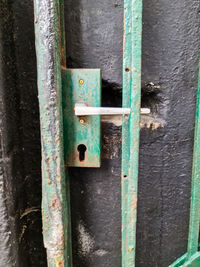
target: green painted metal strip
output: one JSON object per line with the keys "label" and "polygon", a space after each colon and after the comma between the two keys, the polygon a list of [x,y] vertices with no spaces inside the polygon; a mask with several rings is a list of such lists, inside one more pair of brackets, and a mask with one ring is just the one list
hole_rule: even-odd
{"label": "green painted metal strip", "polygon": [[175,262],[171,265],[168,267],[199,267],[200,265],[200,252],[198,252],[194,253],[187,261],[187,254],[185,254]]}
{"label": "green painted metal strip", "polygon": [[191,202],[190,215],[189,235],[187,259],[189,259],[198,249],[199,232],[200,210],[200,53],[199,55],[199,77],[198,81],[197,100],[196,116],[195,127],[194,145],[193,160],[192,182]]}
{"label": "green painted metal strip", "polygon": [[42,150],[42,206],[44,243],[47,250],[48,262],[48,266],[55,267],[61,266],[72,267],[70,228],[69,178],[65,171],[64,162],[63,131],[62,96],[61,65],[65,57],[61,50],[64,44],[64,40],[61,36],[62,22],[60,25],[60,16],[63,16],[59,0],[34,0],[35,22],[35,30],[37,58],[38,80],[39,99],[40,109],[41,134]]}
{"label": "green painted metal strip", "polygon": [[[66,203],[62,203],[64,204],[63,211],[63,225],[65,232],[65,236],[64,253],[63,253],[65,261],[65,266],[68,267],[72,267],[72,257],[72,248],[71,227],[71,221],[70,200],[70,177],[68,172],[68,168],[65,167],[65,176],[66,178],[64,186],[65,185],[66,192],[65,190],[66,196]],[[58,5],[58,11],[59,33],[59,37],[60,42],[59,43],[60,47],[61,67],[62,69],[66,69],[66,49],[65,30],[64,9],[64,0],[59,0]],[[63,109],[62,112],[62,119],[63,119],[62,123],[64,124],[63,113]],[[62,85],[63,86],[63,81],[62,72],[61,70]],[[62,136],[63,140],[64,144],[65,143],[64,136]],[[64,125],[62,125],[63,132],[64,134]],[[66,152],[65,149],[65,145],[64,147],[64,156]],[[63,87],[62,88],[62,90],[61,95],[63,95]],[[61,104],[62,102],[62,97],[61,97],[60,102]],[[64,160],[64,166],[65,164],[65,158]]]}
{"label": "green painted metal strip", "polygon": [[136,234],[137,203],[138,172],[139,146],[140,120],[141,85],[141,51],[142,29],[142,0],[124,0],[124,30],[123,75],[123,107],[131,107],[131,115],[123,118],[122,137],[122,267],[135,267]]}
{"label": "green painted metal strip", "polygon": [[197,252],[193,254],[188,260],[188,261],[185,262],[183,266],[186,267],[199,267],[200,265],[200,252]]}
{"label": "green painted metal strip", "polygon": [[193,267],[200,266],[200,252],[198,252],[199,248],[199,237],[200,215],[200,52],[199,54],[199,71],[198,80],[197,97],[195,127],[194,141],[193,162],[192,177],[191,196],[190,219],[189,227],[188,246],[187,253],[170,265],[170,267],[188,266]]}
{"label": "green painted metal strip", "polygon": [[178,259],[172,264],[168,267],[179,267],[184,266],[182,265],[186,262],[186,258],[187,254],[184,254],[183,256]]}

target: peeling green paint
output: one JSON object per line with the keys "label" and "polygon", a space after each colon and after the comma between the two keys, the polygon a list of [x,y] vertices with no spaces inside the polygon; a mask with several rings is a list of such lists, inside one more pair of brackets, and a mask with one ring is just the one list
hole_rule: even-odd
{"label": "peeling green paint", "polygon": [[140,119],[141,84],[141,50],[142,28],[142,0],[124,0],[124,32],[123,65],[123,107],[131,107],[131,115],[123,118],[122,131],[122,267],[131,267],[135,266],[136,235],[137,202],[138,172],[139,150]]}
{"label": "peeling green paint", "polygon": [[64,166],[63,126],[62,99],[62,90],[61,67],[65,60],[64,34],[63,13],[62,9],[63,1],[51,0],[34,0],[35,22],[35,32],[37,59],[38,81],[38,86],[40,110],[41,135],[42,151],[42,207],[44,244],[47,250],[48,262],[48,266],[54,267],[63,266],[68,267],[72,266],[71,245],[70,209],[69,182],[69,177]]}
{"label": "peeling green paint", "polygon": [[[43,189],[43,198],[42,202],[43,210],[43,224],[44,242],[47,249],[48,261],[49,266],[72,266],[71,244],[69,185],[69,178],[64,167],[63,127],[61,65],[65,70],[65,49],[63,11],[63,1],[49,0],[40,1],[35,0],[35,23],[36,43],[38,66],[38,81],[41,121],[42,155]],[[130,116],[124,116],[122,126],[123,130],[122,139],[122,267],[135,266],[136,226],[137,194],[138,172],[139,144],[140,118],[141,82],[141,46],[142,24],[142,0],[124,0],[124,45],[123,68],[123,107],[131,107],[131,112]]]}

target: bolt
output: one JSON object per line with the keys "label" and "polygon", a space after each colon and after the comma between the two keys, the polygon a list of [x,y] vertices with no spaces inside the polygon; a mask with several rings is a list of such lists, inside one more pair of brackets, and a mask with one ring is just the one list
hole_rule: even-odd
{"label": "bolt", "polygon": [[83,123],[84,125],[85,121],[84,119],[80,119],[79,121],[82,125]]}
{"label": "bolt", "polygon": [[80,79],[79,82],[80,85],[83,85],[84,84],[84,80],[82,79]]}

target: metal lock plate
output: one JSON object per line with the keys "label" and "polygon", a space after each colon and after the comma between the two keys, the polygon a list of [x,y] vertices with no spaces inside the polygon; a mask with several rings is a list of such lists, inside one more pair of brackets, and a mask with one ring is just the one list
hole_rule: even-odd
{"label": "metal lock plate", "polygon": [[63,75],[62,79],[63,83],[63,107],[64,129],[65,162],[66,165],[72,167],[100,167],[100,115],[90,116],[75,116],[75,104],[79,103],[83,103],[89,106],[97,107],[101,106],[101,69],[67,69],[63,71]]}

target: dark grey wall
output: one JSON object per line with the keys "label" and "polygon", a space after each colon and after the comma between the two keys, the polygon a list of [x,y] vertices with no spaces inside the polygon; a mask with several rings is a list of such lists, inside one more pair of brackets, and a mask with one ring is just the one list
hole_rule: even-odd
{"label": "dark grey wall", "polygon": [[[195,96],[197,85],[197,64],[199,45],[199,1],[195,0],[150,0],[144,1],[143,24],[143,64],[142,87],[142,106],[151,108],[152,112],[151,116],[142,118],[141,129],[140,166],[137,241],[137,266],[167,267],[170,263],[185,252],[187,241],[193,138],[193,132],[195,108]],[[0,214],[2,214],[0,222],[0,239],[5,241],[0,244],[0,266],[46,266],[44,249],[42,243],[40,206],[41,196],[40,151],[39,119],[37,94],[33,20],[33,7],[31,1],[7,0],[0,3],[0,60],[1,124],[1,154],[0,191]],[[120,266],[120,235],[121,229],[120,208],[120,169],[121,123],[119,119],[108,121],[104,119],[102,123],[102,169],[70,169],[71,179],[71,194],[74,267],[107,267]],[[65,4],[67,51],[67,67],[101,68],[103,72],[103,105],[121,106],[122,33],[123,24],[123,1],[108,1],[67,0]]]}
{"label": "dark grey wall", "polygon": [[199,1],[168,1],[162,0],[156,1],[144,1],[144,21],[143,44],[143,85],[147,82],[152,82],[160,86],[160,104],[158,104],[158,112],[157,116],[164,121],[164,128],[155,131],[144,129],[141,133],[141,146],[140,169],[139,191],[138,238],[137,260],[138,266],[166,266],[186,251],[188,227],[191,170],[192,162],[193,134],[195,107],[195,96],[197,85],[198,52],[200,47],[199,30]]}
{"label": "dark grey wall", "polygon": [[[199,1],[152,1],[144,1],[143,24],[143,74],[142,78],[143,92],[142,105],[151,108],[154,113],[150,116],[142,119],[140,160],[139,196],[137,239],[137,266],[166,266],[186,251],[192,155],[195,100],[195,94],[197,86],[197,64],[199,45],[199,24],[198,17]],[[71,170],[73,233],[76,238],[74,244],[75,266],[120,266],[120,151],[115,152],[115,147],[120,145],[120,127],[108,122],[104,122],[102,132],[104,149],[102,170]],[[66,27],[68,66],[73,67],[100,67],[103,72],[103,104],[116,106],[121,104],[121,82],[123,1],[95,1],[91,4],[86,0],[70,1],[66,2]],[[89,237],[91,247],[86,252],[84,247]],[[83,240],[85,232],[87,239]]]}
{"label": "dark grey wall", "polygon": [[0,181],[0,266],[25,266],[45,266],[46,259],[42,243],[40,206],[41,198],[40,145],[40,135],[38,106],[36,76],[36,68],[34,38],[33,11],[32,1],[18,1],[6,0],[0,2],[0,93],[1,145],[0,164],[1,164]]}

